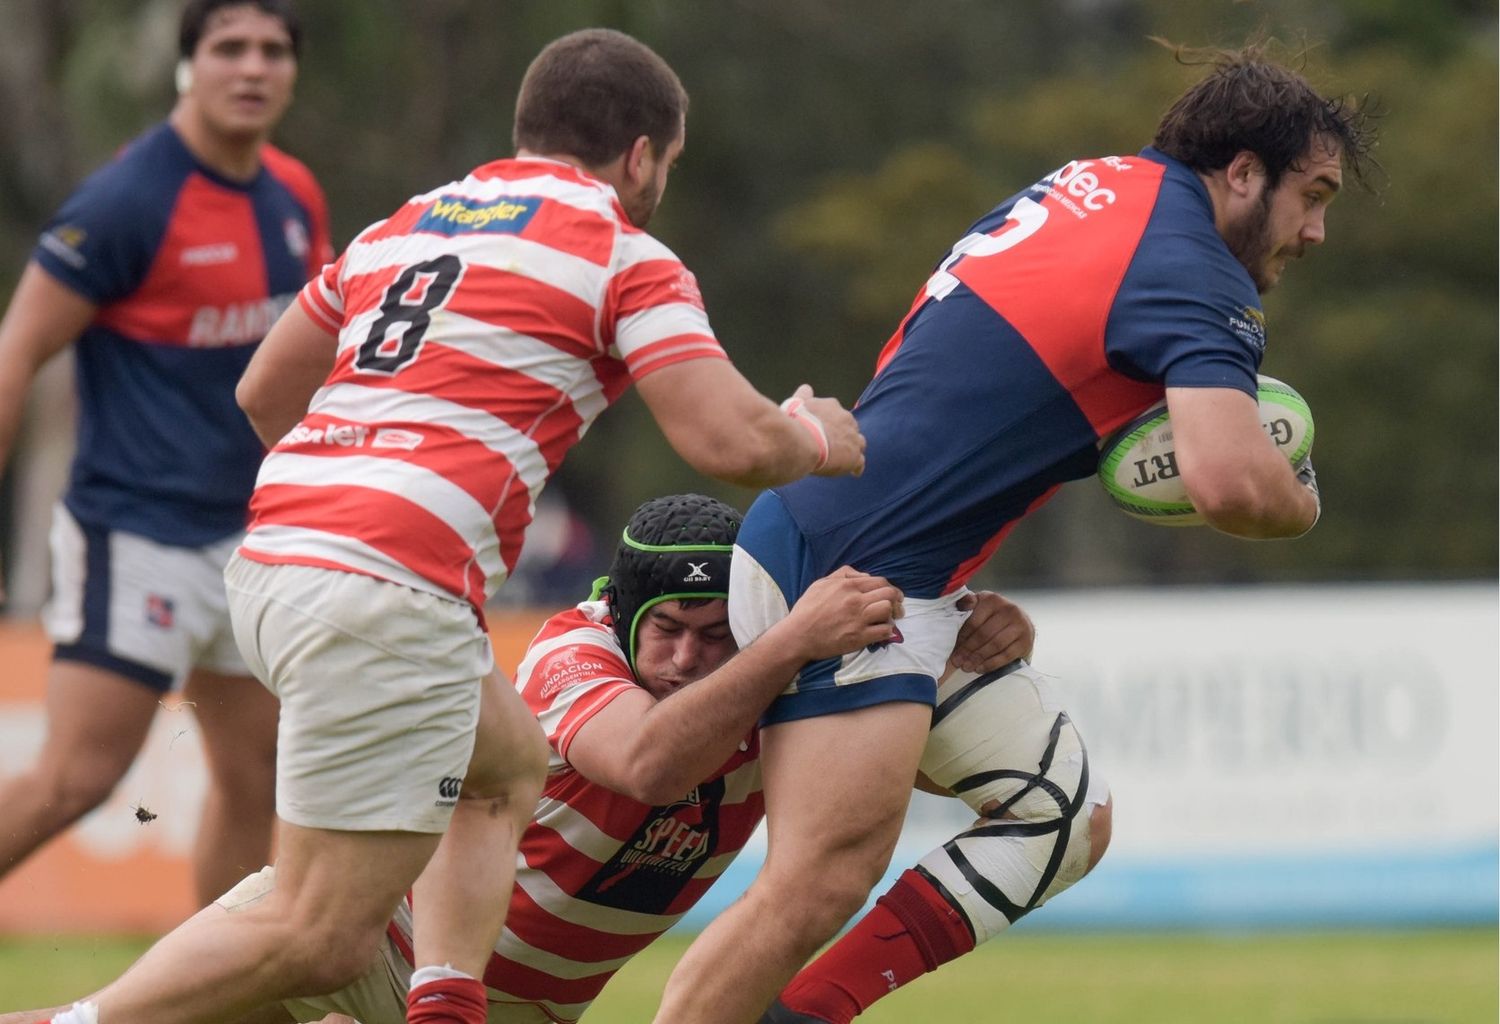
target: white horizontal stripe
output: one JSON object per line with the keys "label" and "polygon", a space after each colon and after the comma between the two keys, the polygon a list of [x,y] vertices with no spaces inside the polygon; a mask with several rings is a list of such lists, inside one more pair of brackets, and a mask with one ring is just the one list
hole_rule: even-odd
{"label": "white horizontal stripe", "polygon": [[714,336],[706,312],[691,303],[662,303],[618,319],[616,326],[616,347],[627,356],[639,349],[658,341],[685,334]]}
{"label": "white horizontal stripe", "polygon": [[273,451],[263,462],[256,486],[287,484],[308,487],[363,487],[379,490],[420,507],[443,522],[470,545],[484,575],[491,579],[506,571],[498,553],[498,540],[490,513],[465,491],[436,472],[400,459],[361,455],[319,456]]}
{"label": "white horizontal stripe", "polygon": [[541,871],[518,872],[516,884],[536,904],[560,920],[621,936],[651,934],[660,931],[676,920],[676,916],[639,913],[583,902],[560,889]]}
{"label": "white horizontal stripe", "polygon": [[652,236],[644,232],[622,233],[616,248],[615,270],[621,270],[644,262],[667,260],[680,263],[680,259],[668,247]]}
{"label": "white horizontal stripe", "polygon": [[446,311],[440,318],[436,317],[429,338],[478,360],[519,373],[568,395],[581,419],[592,422],[607,406],[602,387],[590,362],[533,337]]}
{"label": "white horizontal stripe", "polygon": [[[308,412],[374,425],[397,425],[418,431],[425,425],[451,429],[506,458],[530,491],[539,490],[549,478],[546,460],[535,441],[503,420],[483,411],[427,394],[342,382],[317,391]],[[477,467],[478,471],[493,477],[495,467]]]}
{"label": "white horizontal stripe", "polygon": [[575,851],[599,862],[607,861],[618,852],[622,845],[620,840],[602,831],[581,812],[560,802],[552,802],[552,806],[545,809],[539,806],[533,818],[534,822],[553,830]]}
{"label": "white horizontal stripe", "polygon": [[456,255],[467,264],[526,277],[567,293],[592,307],[599,305],[610,274],[607,267],[534,240],[511,234],[475,231],[448,236],[422,233],[402,234],[365,242],[353,242],[346,253],[343,275],[346,280],[351,276],[411,265],[445,254]]}
{"label": "white horizontal stripe", "polygon": [[312,282],[326,306],[336,314],[341,314],[343,310],[343,301],[341,296],[327,284],[326,279],[321,275]]}
{"label": "white horizontal stripe", "polygon": [[[507,927],[494,947],[496,952],[507,958],[557,978],[573,980],[617,970],[625,965],[632,957],[626,956],[593,962],[575,960],[540,949],[524,942]],[[578,951],[587,952],[581,943]]]}
{"label": "white horizontal stripe", "polygon": [[625,656],[618,646],[610,642],[614,635],[604,633],[598,625],[581,625],[549,639],[535,642],[528,648],[517,670],[517,688],[522,689],[535,666],[542,658],[561,647],[574,645],[590,647],[624,662]]}

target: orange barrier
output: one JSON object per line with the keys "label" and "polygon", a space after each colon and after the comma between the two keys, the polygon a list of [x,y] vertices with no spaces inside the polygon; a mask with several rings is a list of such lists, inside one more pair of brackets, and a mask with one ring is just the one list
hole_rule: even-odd
{"label": "orange barrier", "polygon": [[[192,712],[167,698],[139,759],[109,800],[62,836],[58,837],[0,883],[0,932],[158,933],[167,931],[193,911],[190,854],[207,777]],[[10,776],[28,767],[44,737],[43,699],[50,646],[37,624],[0,622],[0,776]],[[490,614],[489,618],[498,666],[510,673],[545,616],[541,611]],[[156,817],[138,821],[137,807]]]}

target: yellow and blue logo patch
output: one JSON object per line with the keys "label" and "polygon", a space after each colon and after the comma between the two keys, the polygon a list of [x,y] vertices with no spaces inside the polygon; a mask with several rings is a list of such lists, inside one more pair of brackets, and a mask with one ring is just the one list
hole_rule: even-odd
{"label": "yellow and blue logo patch", "polygon": [[525,228],[542,204],[541,197],[510,198],[487,202],[482,202],[460,197],[442,197],[434,201],[417,223],[415,230],[452,236],[461,233],[483,232],[518,234]]}

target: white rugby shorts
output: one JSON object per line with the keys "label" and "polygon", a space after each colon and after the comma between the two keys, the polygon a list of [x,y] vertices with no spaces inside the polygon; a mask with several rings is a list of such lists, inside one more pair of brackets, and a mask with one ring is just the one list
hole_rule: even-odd
{"label": "white rugby shorts", "polygon": [[50,532],[53,591],[42,616],[44,628],[55,645],[55,658],[102,667],[164,692],[180,686],[194,667],[229,675],[250,675],[233,637],[223,579],[224,567],[243,536],[236,534],[202,548],[177,547],[156,542],[139,535],[80,524],[61,502],[55,504]]}
{"label": "white rugby shorts", "polygon": [[[805,664],[788,688],[772,704],[761,720],[767,724],[838,713],[900,700],[936,704],[937,682],[945,670],[959,631],[969,612],[958,610],[957,602],[971,591],[964,587],[950,594],[930,599],[904,598],[904,615],[896,623],[898,637],[888,644],[872,645],[842,657]],[[797,596],[784,594],[773,573],[738,544],[732,554],[728,609],[731,630],[742,647],[785,616]]]}
{"label": "white rugby shorts", "polygon": [[277,814],[299,826],[354,831],[388,830],[439,834],[446,829],[473,749],[482,681],[494,664],[490,643],[470,605],[360,574],[298,565],[265,565],[236,554],[224,573],[235,634],[250,670],[280,699],[276,792]]}

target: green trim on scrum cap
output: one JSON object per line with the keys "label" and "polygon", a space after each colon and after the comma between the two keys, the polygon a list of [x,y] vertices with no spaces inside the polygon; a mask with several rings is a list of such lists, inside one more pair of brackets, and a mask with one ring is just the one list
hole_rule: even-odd
{"label": "green trim on scrum cap", "polygon": [[608,575],[604,575],[594,579],[588,601],[593,602],[604,599],[604,590],[608,586],[610,579]]}
{"label": "green trim on scrum cap", "polygon": [[622,542],[638,550],[649,552],[695,551],[709,551],[732,552],[733,544],[711,544],[655,545],[647,544],[637,541],[629,535],[628,525],[622,533]]}
{"label": "green trim on scrum cap", "polygon": [[722,593],[708,592],[698,592],[665,594],[645,602],[634,616],[629,633],[630,641],[630,648],[628,652],[628,663],[632,671],[635,672],[636,647],[639,625],[643,616],[652,608],[661,603],[671,600],[688,600],[729,599],[727,591]]}
{"label": "green trim on scrum cap", "polygon": [[608,581],[598,592],[608,601],[614,632],[633,672],[636,666],[637,631],[646,611],[665,600],[727,599],[730,562],[741,519],[737,510],[704,495],[677,495],[652,500],[639,507],[622,533],[610,570]]}

